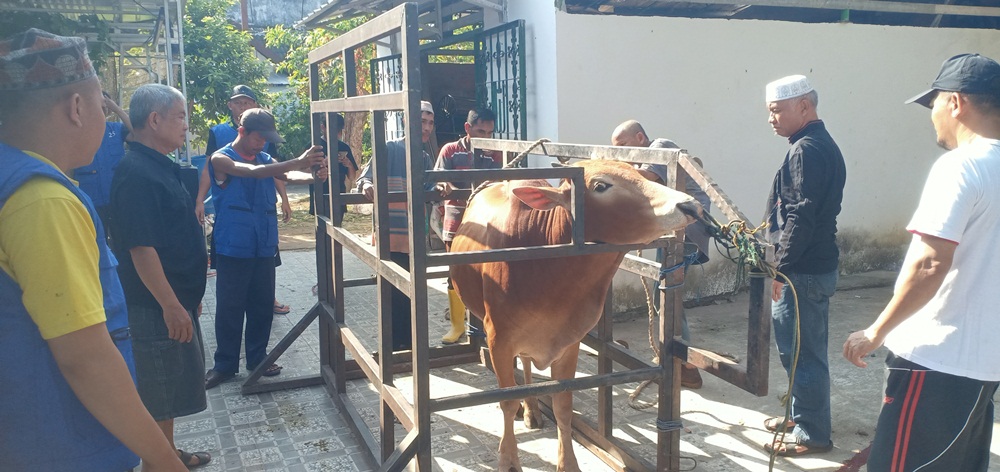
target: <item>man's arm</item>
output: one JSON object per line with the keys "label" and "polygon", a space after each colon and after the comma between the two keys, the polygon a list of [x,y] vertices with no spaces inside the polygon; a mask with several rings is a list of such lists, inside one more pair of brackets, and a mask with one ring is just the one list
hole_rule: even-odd
{"label": "man's arm", "polygon": [[165,275],[156,249],[148,246],[138,246],[129,249],[136,271],[143,283],[151,293],[159,304],[163,312],[163,317],[168,330],[168,336],[172,339],[184,343],[191,342],[193,335],[193,325],[191,319],[186,310],[176,296]]}
{"label": "man's arm", "polygon": [[347,151],[347,162],[343,163],[347,169],[346,175],[341,177],[346,179],[344,187],[349,189],[353,187],[358,177],[358,166],[350,148],[348,146]]}
{"label": "man's arm", "polygon": [[211,184],[211,179],[208,167],[211,163],[211,155],[207,158],[199,179],[199,184],[195,204],[195,210],[196,216],[201,224],[204,224],[205,220],[205,200],[207,197]]}
{"label": "man's arm", "polygon": [[313,146],[296,159],[263,165],[259,164],[250,164],[242,162],[236,162],[224,154],[218,153],[212,155],[211,160],[217,178],[223,179],[227,176],[250,178],[259,178],[278,177],[290,171],[308,169],[315,165],[320,168],[327,167],[326,159],[320,146]]}
{"label": "man's arm", "polygon": [[909,251],[908,262],[902,269],[898,288],[886,307],[872,324],[864,330],[852,333],[845,342],[842,352],[845,358],[859,367],[866,367],[867,363],[861,359],[882,345],[887,335],[900,324],[915,313],[930,301],[940,288],[952,265],[957,243],[933,236],[914,234]]}
{"label": "man's arm", "polygon": [[374,197],[373,177],[374,159],[374,155],[365,170],[356,182],[356,187],[360,194],[361,192],[370,202]]}
{"label": "man's arm", "polygon": [[122,357],[110,338],[105,324],[100,323],[48,340],[48,345],[61,372],[81,403],[105,428],[142,459],[144,465],[148,464],[150,470],[166,470],[185,471],[186,469],[141,401]]}
{"label": "man's arm", "polygon": [[277,193],[280,198],[280,202],[283,216],[283,222],[287,223],[290,221],[292,212],[286,190],[285,179],[276,178],[275,181],[275,186]]}
{"label": "man's arm", "polygon": [[122,122],[130,134],[133,130],[133,126],[127,113],[116,103],[109,97],[105,96],[104,100],[107,107],[120,118]]}

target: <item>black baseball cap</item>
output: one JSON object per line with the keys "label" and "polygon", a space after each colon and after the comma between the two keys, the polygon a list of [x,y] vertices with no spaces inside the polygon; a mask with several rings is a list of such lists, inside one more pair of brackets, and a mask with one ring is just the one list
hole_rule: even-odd
{"label": "black baseball cap", "polygon": [[258,102],[257,97],[255,93],[249,86],[245,85],[238,85],[233,88],[232,96],[230,97],[230,101],[239,97],[245,97],[249,98],[255,102]]}
{"label": "black baseball cap", "polygon": [[1000,64],[990,58],[976,54],[961,54],[944,61],[938,75],[930,89],[906,101],[905,103],[917,103],[928,108],[932,107],[931,103],[937,91],[941,91],[1000,96]]}
{"label": "black baseball cap", "polygon": [[245,132],[248,133],[256,131],[270,143],[280,144],[285,142],[277,132],[274,118],[271,113],[263,109],[258,108],[254,108],[245,111],[241,116],[240,121],[240,126],[244,128]]}

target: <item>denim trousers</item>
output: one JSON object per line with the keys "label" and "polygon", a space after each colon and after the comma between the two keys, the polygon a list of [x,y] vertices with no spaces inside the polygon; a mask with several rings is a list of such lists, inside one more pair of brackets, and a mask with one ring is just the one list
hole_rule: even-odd
{"label": "denim trousers", "polygon": [[[785,274],[797,293],[799,320],[799,355],[791,392],[791,413],[796,426],[792,432],[798,443],[808,446],[824,447],[830,444],[832,431],[828,342],[829,299],[835,292],[838,275],[837,270],[823,274],[803,274],[797,273]],[[772,318],[777,346],[781,362],[787,373],[791,374],[796,344],[796,321],[795,298],[792,293],[792,289],[787,282],[782,289],[781,298],[772,304]]]}

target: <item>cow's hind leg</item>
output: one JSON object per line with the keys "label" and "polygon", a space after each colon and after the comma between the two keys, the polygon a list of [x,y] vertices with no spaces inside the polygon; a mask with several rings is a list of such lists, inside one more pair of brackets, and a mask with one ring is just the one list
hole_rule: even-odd
{"label": "cow's hind leg", "polygon": [[[528,397],[523,400],[523,421],[526,428],[533,429],[540,429],[544,424],[544,418],[540,411],[536,397]],[[524,356],[520,357],[523,368],[524,378],[524,384],[529,385],[533,382],[532,375],[532,362],[530,357]]]}
{"label": "cow's hind leg", "polygon": [[[557,470],[561,472],[579,472],[579,468],[572,445],[573,391],[552,394],[553,412],[557,423],[559,447]],[[552,378],[556,380],[571,379],[575,378],[579,349],[579,342],[566,349],[562,356],[553,363],[551,367]]]}
{"label": "cow's hind leg", "polygon": [[[521,472],[516,439],[514,435],[513,425],[520,403],[516,400],[500,401],[500,406],[504,416],[504,432],[499,444],[498,460],[499,472]],[[490,354],[495,373],[497,377],[499,388],[514,387],[516,383],[514,372],[514,353],[501,349],[494,343],[490,343]]]}

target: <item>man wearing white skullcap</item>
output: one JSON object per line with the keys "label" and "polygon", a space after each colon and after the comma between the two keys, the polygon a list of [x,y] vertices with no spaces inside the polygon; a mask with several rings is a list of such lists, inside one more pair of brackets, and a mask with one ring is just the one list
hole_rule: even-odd
{"label": "man wearing white skullcap", "polygon": [[[409,271],[409,253],[407,203],[403,202],[389,203],[389,247],[391,260],[405,269]],[[411,350],[411,329],[410,300],[408,296],[397,288],[393,286],[391,300],[393,320],[392,324],[391,341],[393,351]],[[405,137],[386,142],[386,154],[373,157],[385,158],[388,177],[388,192],[405,192],[407,188],[407,144]],[[420,101],[421,129],[421,141],[424,145],[429,142],[434,131],[435,121],[433,108],[430,102]],[[373,169],[376,163],[371,162],[357,182],[357,190],[367,198],[373,201],[375,193]],[[427,152],[422,151],[425,169],[430,171],[433,167],[433,160]],[[434,189],[434,182],[425,182],[425,190]]]}
{"label": "man wearing white skullcap", "polygon": [[[766,101],[771,125],[777,135],[787,138],[791,146],[773,182],[766,209],[768,238],[775,248],[774,262],[779,273],[772,284],[772,318],[779,355],[786,372],[791,373],[797,343],[799,352],[791,394],[791,418],[778,417],[767,420],[764,426],[771,431],[786,431],[790,433],[788,440],[765,444],[765,450],[784,456],[794,456],[828,451],[833,448],[828,353],[828,326],[829,300],[836,288],[839,253],[836,243],[836,218],[840,211],[846,175],[844,157],[817,114],[818,95],[804,75],[793,75],[769,83],[766,88]],[[797,310],[793,287],[797,292]]]}

